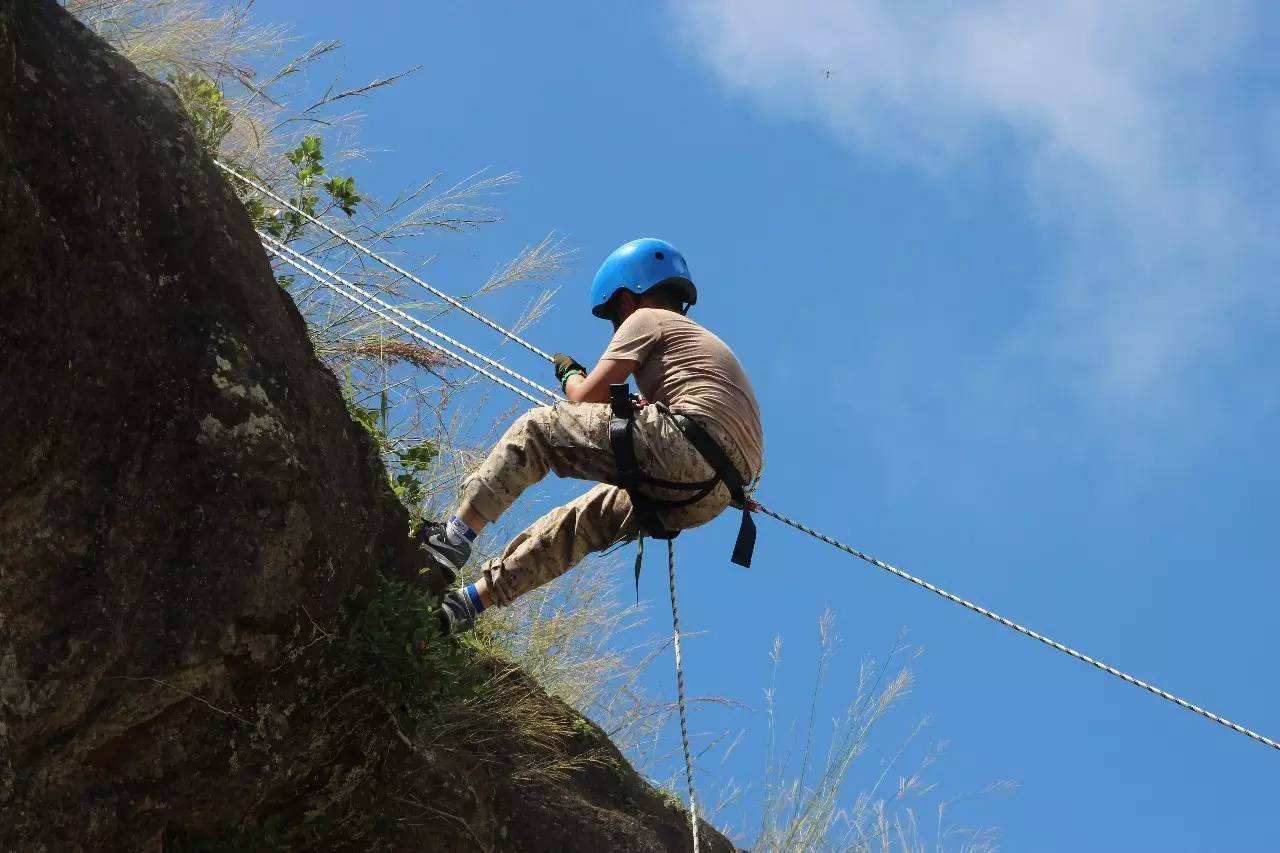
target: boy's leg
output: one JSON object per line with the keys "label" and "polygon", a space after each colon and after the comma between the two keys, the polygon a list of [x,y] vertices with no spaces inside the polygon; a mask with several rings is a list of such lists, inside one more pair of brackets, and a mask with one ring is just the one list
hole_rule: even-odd
{"label": "boy's leg", "polygon": [[560,404],[534,408],[518,418],[491,451],[481,466],[464,484],[459,506],[460,514],[481,520],[482,524],[493,523],[515,501],[524,490],[554,471],[558,476],[599,481],[611,479],[617,474],[609,447],[608,429],[612,412],[607,404]]}
{"label": "boy's leg", "polygon": [[508,604],[518,596],[561,575],[590,552],[598,551],[635,532],[630,498],[623,489],[602,483],[574,501],[549,512],[512,540],[502,555],[491,563],[475,583],[450,592],[442,598],[441,629],[447,634],[470,630],[479,614],[489,606]]}
{"label": "boy's leg", "polygon": [[[500,557],[487,567],[474,587],[482,607],[508,604],[520,595],[565,573],[590,553],[606,549],[620,539],[636,535],[640,527],[628,492],[618,487],[602,483],[570,503],[549,512],[511,541]],[[670,420],[656,409],[648,409],[636,418],[636,447],[644,468],[653,475],[676,482],[700,482],[715,473],[698,451],[688,442]],[[721,483],[700,501],[687,506],[660,511],[662,524],[670,530],[681,530],[705,524],[719,514],[730,502],[729,490]],[[689,492],[647,488],[655,497],[676,500],[688,498]]]}
{"label": "boy's leg", "polygon": [[544,478],[550,470],[560,476],[602,481],[617,475],[608,446],[608,427],[612,412],[607,404],[562,404],[534,408],[519,417],[508,429],[479,468],[464,484],[458,511],[447,524],[426,524],[419,534],[428,562],[451,583],[469,557],[471,540],[489,523],[495,521],[528,487]]}
{"label": "boy's leg", "polygon": [[574,566],[590,553],[603,550],[619,540],[636,532],[631,501],[625,490],[602,483],[575,500],[548,512],[510,542],[501,556],[484,569],[482,579],[476,584],[486,604],[506,605],[522,594],[554,579]]}
{"label": "boy's leg", "polygon": [[[601,550],[637,532],[638,526],[628,494],[614,485],[601,484],[578,499],[545,515],[513,540],[476,583],[447,594],[445,601],[447,632],[470,629],[477,614],[491,604],[509,604],[514,598],[564,573],[590,552]],[[510,468],[533,465],[538,480],[545,475],[548,465],[561,476],[608,480],[616,476],[616,467],[608,446],[609,406],[601,404],[580,404],[535,410],[550,418],[520,428],[520,434],[540,430],[545,441],[513,435],[514,425],[466,488],[463,509],[478,507],[504,492],[495,486]],[[686,440],[672,420],[655,407],[646,407],[635,418],[635,447],[642,469],[654,476],[678,482],[699,482],[715,473],[699,452]],[[694,505],[662,511],[663,524],[673,531],[698,526],[714,518],[730,501],[727,488],[722,483]],[[526,454],[544,442],[547,461],[538,472],[539,462]],[[655,498],[684,499],[689,493],[656,489]],[[528,482],[506,500],[493,500],[501,512],[527,486]],[[562,408],[570,408],[569,417],[555,417]]]}

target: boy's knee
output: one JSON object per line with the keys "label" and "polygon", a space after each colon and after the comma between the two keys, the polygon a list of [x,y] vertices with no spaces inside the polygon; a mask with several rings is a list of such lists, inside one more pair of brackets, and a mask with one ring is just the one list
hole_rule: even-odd
{"label": "boy's knee", "polygon": [[554,407],[550,405],[546,405],[533,408],[519,415],[512,424],[509,432],[525,435],[536,434],[546,436],[549,431],[549,426],[554,418]]}

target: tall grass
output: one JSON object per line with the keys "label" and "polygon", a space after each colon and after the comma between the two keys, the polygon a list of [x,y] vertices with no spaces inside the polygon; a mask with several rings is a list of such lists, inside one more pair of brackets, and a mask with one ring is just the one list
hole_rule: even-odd
{"label": "tall grass", "polygon": [[[780,719],[776,699],[777,678],[782,659],[782,639],[776,636],[769,654],[773,676],[763,695],[768,745],[758,786],[724,783],[711,813],[722,814],[732,806],[752,802],[755,819],[732,829],[735,837],[749,839],[748,849],[769,853],[788,851],[875,851],[988,853],[998,849],[999,833],[994,827],[967,828],[950,820],[956,806],[971,797],[941,798],[939,785],[928,778],[944,754],[941,746],[924,742],[929,719],[919,718],[895,746],[884,748],[885,720],[908,699],[914,682],[911,663],[922,651],[906,644],[902,635],[882,660],[866,657],[859,666],[851,698],[826,731],[819,731],[819,712],[824,692],[829,689],[838,643],[834,613],[829,607],[819,619],[815,672],[805,716],[786,724]],[[1013,790],[1012,782],[996,782],[973,796],[983,796]]]}

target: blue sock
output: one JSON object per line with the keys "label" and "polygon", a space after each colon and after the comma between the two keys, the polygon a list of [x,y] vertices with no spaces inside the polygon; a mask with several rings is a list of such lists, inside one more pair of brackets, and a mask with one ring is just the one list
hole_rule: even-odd
{"label": "blue sock", "polygon": [[486,608],[481,599],[475,584],[469,584],[461,590],[468,598],[471,604],[475,614],[482,613]]}
{"label": "blue sock", "polygon": [[478,535],[471,528],[455,514],[448,522],[446,526],[446,537],[455,544],[460,544],[464,541],[471,542],[475,540]]}

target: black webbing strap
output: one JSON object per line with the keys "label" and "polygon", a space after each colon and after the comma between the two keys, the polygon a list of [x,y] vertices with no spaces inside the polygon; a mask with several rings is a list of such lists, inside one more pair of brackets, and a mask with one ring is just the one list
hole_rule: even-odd
{"label": "black webbing strap", "polygon": [[724,482],[729,491],[734,504],[742,509],[742,519],[731,557],[732,563],[749,569],[754,549],[757,531],[751,512],[752,505],[746,494],[745,485],[739,472],[722,448],[695,419],[681,414],[674,414],[673,418],[685,436],[701,454]]}
{"label": "black webbing strap", "polygon": [[[713,489],[718,479],[696,484],[676,483],[651,477],[642,470],[636,457],[634,439],[634,417],[636,405],[628,384],[614,384],[610,388],[610,400],[613,417],[610,423],[610,446],[618,471],[618,482],[628,492],[638,516],[642,531],[656,538],[667,539],[674,538],[679,531],[668,531],[658,515],[658,509],[686,506],[700,500]],[[642,494],[637,487],[642,484],[664,488],[699,492],[688,499],[669,501]]]}
{"label": "black webbing strap", "polygon": [[[635,569],[638,598],[638,581],[643,551],[643,537],[645,533],[659,539],[673,539],[680,532],[668,530],[662,522],[658,511],[691,505],[703,499],[723,480],[735,505],[743,509],[743,517],[731,557],[731,562],[749,568],[756,538],[756,526],[750,515],[751,505],[740,473],[719,444],[694,419],[678,414],[671,414],[672,419],[717,474],[713,478],[695,483],[679,483],[652,477],[641,470],[635,452],[633,428],[636,405],[627,383],[610,385],[610,400],[613,416],[610,426],[610,445],[618,470],[619,484],[629,493],[641,526],[640,546]],[[637,487],[642,484],[668,489],[697,492],[692,497],[679,500],[665,500],[642,494]]]}

